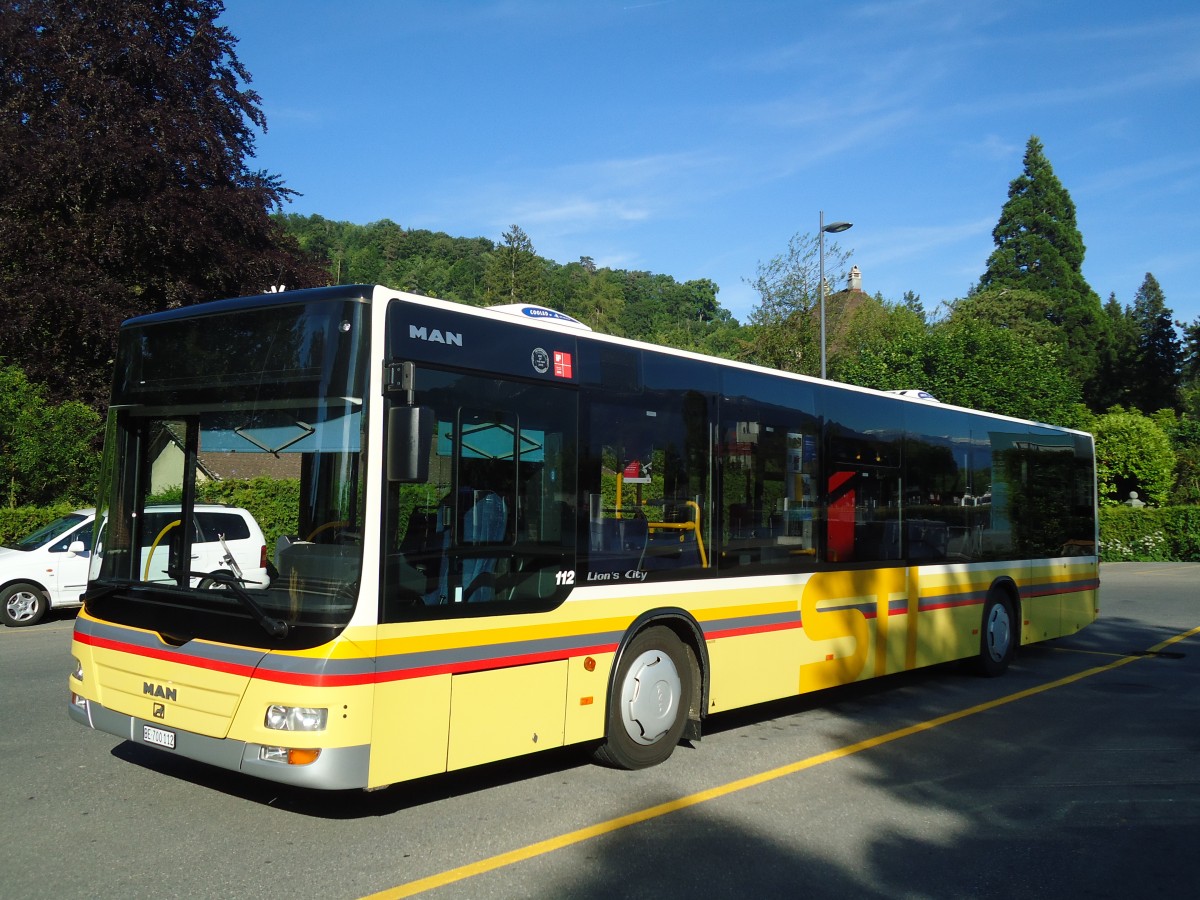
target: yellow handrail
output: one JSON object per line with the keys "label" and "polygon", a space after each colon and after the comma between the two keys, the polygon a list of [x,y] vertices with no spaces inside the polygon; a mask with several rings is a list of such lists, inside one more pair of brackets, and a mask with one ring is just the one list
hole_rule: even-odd
{"label": "yellow handrail", "polygon": [[703,569],[708,567],[708,561],[700,527],[701,510],[697,502],[689,500],[684,503],[694,510],[695,517],[694,521],[675,523],[651,521],[647,523],[648,530],[666,531],[671,530],[682,532],[691,531],[695,533],[699,555]]}
{"label": "yellow handrail", "polygon": [[165,526],[158,534],[151,545],[144,571],[143,581],[149,581],[149,571],[154,552],[164,535],[172,528],[181,524],[181,520],[174,520]]}

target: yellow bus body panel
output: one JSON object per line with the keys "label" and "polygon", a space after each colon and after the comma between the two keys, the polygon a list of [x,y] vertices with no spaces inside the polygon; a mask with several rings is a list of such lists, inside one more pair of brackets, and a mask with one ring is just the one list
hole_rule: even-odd
{"label": "yellow bus body panel", "polygon": [[[651,609],[682,611],[704,631],[708,712],[718,712],[978,654],[986,594],[998,578],[1010,578],[1021,590],[1022,643],[1073,633],[1096,618],[1098,565],[1091,559],[1037,563],[953,564],[811,573],[776,579],[707,580],[613,590],[583,591],[549,613],[385,624],[350,629],[335,641],[308,651],[263,653],[254,675],[220,671],[220,665],[159,659],[159,640],[142,632],[126,639],[74,645],[85,671],[78,693],[117,712],[199,734],[267,745],[334,747],[371,746],[368,786],[375,787],[559,746],[603,739],[617,650],[635,620]],[[270,704],[324,707],[329,710],[327,731],[310,735],[272,731],[263,722]],[[250,650],[208,645],[215,650],[252,658]],[[177,691],[174,699],[154,696],[160,692]],[[176,650],[161,644],[165,657]]]}
{"label": "yellow bus body panel", "polygon": [[524,754],[540,749],[562,746],[564,735],[564,700],[567,682],[567,660],[561,660],[492,671],[454,675],[452,682],[451,715],[447,768],[452,770]]}
{"label": "yellow bus body panel", "polygon": [[615,652],[589,654],[584,657],[575,657],[569,660],[564,726],[564,743],[571,744],[596,739],[603,735],[605,726],[609,675],[615,658]]}
{"label": "yellow bus body panel", "polygon": [[369,786],[376,787],[446,771],[449,731],[452,676],[447,673],[412,679],[383,682],[375,686],[373,717],[372,746],[369,774]]}
{"label": "yellow bus body panel", "polygon": [[[101,704],[110,710],[162,725],[216,738],[228,737],[231,722],[251,680],[248,676],[189,666],[147,655],[137,655],[106,647],[95,647],[83,655],[91,658],[80,694]],[[76,644],[76,656],[82,651]]]}
{"label": "yellow bus body panel", "polygon": [[797,654],[801,650],[798,632],[775,632],[771,633],[714,639],[707,642],[708,655],[714,677],[710,691],[708,713],[774,700],[795,692]]}

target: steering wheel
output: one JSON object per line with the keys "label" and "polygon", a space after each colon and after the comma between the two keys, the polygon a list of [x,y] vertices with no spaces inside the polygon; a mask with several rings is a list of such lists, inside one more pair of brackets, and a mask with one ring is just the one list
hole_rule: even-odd
{"label": "steering wheel", "polygon": [[335,528],[345,527],[350,524],[348,520],[338,520],[324,523],[312,531],[304,540],[311,543],[318,534],[330,529]]}

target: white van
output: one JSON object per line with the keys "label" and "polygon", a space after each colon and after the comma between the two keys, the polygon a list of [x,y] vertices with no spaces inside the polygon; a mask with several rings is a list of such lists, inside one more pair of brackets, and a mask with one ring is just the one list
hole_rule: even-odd
{"label": "white van", "polygon": [[[79,509],[0,549],[0,617],[7,626],[24,626],[36,624],[49,608],[78,607],[87,582],[92,553],[95,509]],[[259,524],[247,510],[214,504],[196,504],[192,572],[206,572],[215,578],[192,578],[191,586],[220,587],[220,576],[233,576],[250,589],[269,586],[265,540]],[[166,573],[168,545],[165,534],[178,519],[179,506],[158,506],[145,509],[145,568],[144,581],[172,581]]]}

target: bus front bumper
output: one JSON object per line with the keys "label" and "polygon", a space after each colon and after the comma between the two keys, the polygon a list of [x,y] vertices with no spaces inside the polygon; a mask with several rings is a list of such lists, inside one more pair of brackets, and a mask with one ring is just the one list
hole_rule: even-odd
{"label": "bus front bumper", "polygon": [[370,752],[369,745],[340,748],[324,748],[314,761],[300,765],[262,759],[263,745],[234,740],[209,737],[171,728],[110,710],[99,703],[72,694],[68,704],[69,717],[79,724],[173,755],[263,779],[308,788],[326,790],[362,789],[367,786]]}

